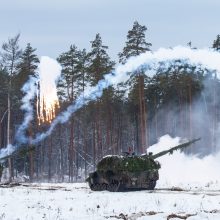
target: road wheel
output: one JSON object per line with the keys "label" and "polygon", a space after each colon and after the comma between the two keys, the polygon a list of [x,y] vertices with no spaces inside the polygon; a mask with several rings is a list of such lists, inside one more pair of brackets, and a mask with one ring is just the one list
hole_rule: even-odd
{"label": "road wheel", "polygon": [[150,190],[153,190],[155,188],[156,184],[156,180],[151,180],[149,184],[149,187],[146,189]]}
{"label": "road wheel", "polygon": [[100,188],[99,184],[91,184],[90,186],[91,190],[95,191],[99,191],[100,189]]}
{"label": "road wheel", "polygon": [[108,183],[107,190],[111,192],[115,192],[120,191],[120,183],[121,182],[115,181],[110,184],[109,185]]}
{"label": "road wheel", "polygon": [[103,183],[102,185],[101,183],[101,190],[106,190],[107,188],[107,184]]}

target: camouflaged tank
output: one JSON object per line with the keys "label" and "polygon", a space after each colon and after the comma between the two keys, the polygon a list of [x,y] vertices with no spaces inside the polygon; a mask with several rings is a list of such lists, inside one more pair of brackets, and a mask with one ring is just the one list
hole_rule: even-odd
{"label": "camouflaged tank", "polygon": [[154,155],[151,153],[144,155],[139,156],[133,155],[122,156],[114,155],[106,156],[97,164],[97,168],[95,172],[90,173],[88,178],[86,180],[89,184],[91,190],[95,191],[99,191],[106,190],[114,192],[119,191],[141,190],[143,189],[148,190],[152,190],[156,187],[156,182],[159,178],[159,174],[158,171],[161,167],[159,162],[154,160],[168,153],[172,154],[174,150],[182,149],[189,146],[200,139],[199,138],[179,145],[168,150],[163,151],[158,153]]}

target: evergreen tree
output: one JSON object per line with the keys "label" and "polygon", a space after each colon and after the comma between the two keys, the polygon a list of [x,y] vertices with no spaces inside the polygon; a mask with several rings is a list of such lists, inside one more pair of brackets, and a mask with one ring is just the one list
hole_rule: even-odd
{"label": "evergreen tree", "polygon": [[77,67],[79,63],[79,52],[76,46],[75,45],[71,45],[69,51],[62,53],[57,59],[60,64],[61,64],[62,68],[61,79],[59,83],[59,87],[61,94],[66,95],[66,97],[69,101],[73,101],[76,96],[78,89],[77,82],[79,78],[80,74],[77,69]]}
{"label": "evergreen tree", "polygon": [[7,103],[8,85],[8,76],[6,72],[4,70],[0,69],[0,148],[5,146],[7,143],[6,144],[6,139],[4,134],[6,133],[7,127],[5,126],[7,123],[7,111],[8,113],[7,107]]}
{"label": "evergreen tree", "polygon": [[[78,93],[84,92],[84,91],[86,84],[86,73],[87,57],[86,50],[79,51],[75,45],[71,45],[69,51],[63,53],[59,56],[57,60],[61,64],[62,68],[62,71],[61,78],[58,85],[59,89],[59,97],[64,100],[73,102],[72,101],[80,94]],[[75,162],[77,162],[76,155],[76,151],[77,145],[76,147],[74,143],[75,141],[74,118],[73,116],[70,121],[69,148],[69,157],[68,155],[69,161],[69,178],[71,182],[73,181],[74,169],[73,171],[74,163],[79,164]],[[78,164],[76,168],[75,176],[77,176],[78,166]]]}
{"label": "evergreen tree", "polygon": [[26,47],[21,56],[21,60],[18,66],[21,73],[22,72],[26,72],[27,76],[28,75],[36,76],[36,70],[38,66],[39,60],[36,54],[35,55],[36,49],[37,48],[33,49],[30,43],[28,43]]}
{"label": "evergreen tree", "polygon": [[88,57],[89,61],[88,70],[89,75],[92,85],[95,85],[99,80],[103,78],[103,75],[112,71],[113,67],[116,64],[112,61],[111,61],[109,56],[107,53],[108,46],[103,45],[102,40],[100,34],[96,34],[95,40],[93,41],[91,41],[91,52],[88,53]]}
{"label": "evergreen tree", "polygon": [[[111,72],[112,71],[115,64],[110,58],[107,52],[108,46],[104,45],[103,46],[102,40],[100,34],[96,34],[94,41],[91,41],[91,50],[88,54],[88,75],[91,85],[95,85],[97,84],[99,80],[103,79],[103,76],[107,73]],[[102,129],[104,115],[109,118],[106,114],[109,111],[110,107],[111,94],[113,94],[109,92],[113,89],[109,88],[105,90],[103,95],[94,105],[90,105],[90,106],[92,113],[93,123],[92,121],[93,127],[94,128],[92,128],[94,132],[92,143],[93,143],[93,156],[94,160],[93,162],[95,165],[95,159],[96,159],[103,156],[104,152],[103,138],[104,136],[104,129]],[[104,113],[103,116],[102,115],[101,117],[102,113]],[[106,132],[110,132],[109,130]],[[111,146],[107,146],[108,148]]]}
{"label": "evergreen tree", "polygon": [[36,54],[35,53],[36,49],[32,48],[31,44],[29,42],[21,55],[20,60],[17,66],[18,75],[15,75],[15,78],[12,83],[14,84],[12,85],[16,88],[16,92],[20,100],[23,95],[20,90],[25,82],[28,80],[29,76],[37,76],[37,72],[36,72],[39,62],[39,60]]}
{"label": "evergreen tree", "polygon": [[[12,82],[13,78],[16,74],[16,68],[19,62],[22,52],[22,51],[19,47],[19,43],[18,45],[20,34],[18,34],[14,38],[10,38],[9,37],[8,42],[3,43],[2,47],[3,51],[1,54],[2,61],[2,65],[7,73],[9,77],[8,84],[7,105],[8,111],[7,130],[7,145],[11,144],[11,100],[12,86]],[[13,177],[13,173],[12,160],[10,159],[8,160],[9,164],[10,178],[9,180],[11,181]]]}
{"label": "evergreen tree", "polygon": [[1,58],[2,58],[1,62],[2,66],[6,71],[10,77],[10,78],[14,76],[17,72],[15,71],[17,71],[16,67],[17,67],[21,57],[22,51],[19,47],[18,41],[19,43],[20,34],[18,34],[13,38],[9,38],[8,41],[3,43],[2,48],[3,52],[1,54]]}
{"label": "evergreen tree", "polygon": [[[125,63],[127,59],[133,56],[137,56],[145,52],[150,50],[151,43],[147,43],[145,37],[145,33],[147,29],[145,25],[141,25],[136,21],[135,21],[131,30],[128,31],[126,44],[124,48],[122,53],[119,53],[119,62],[124,63]],[[138,96],[139,104],[138,103],[139,108],[139,121],[137,117],[135,117],[139,122],[139,126],[137,123],[137,131],[140,126],[140,146],[138,146],[139,145],[138,136],[137,139],[137,144],[138,150],[137,148],[138,151],[143,153],[148,145],[147,137],[146,114],[145,106],[144,87],[144,83],[145,77],[142,71],[138,71],[140,72],[136,72],[137,78],[136,78],[132,81],[133,87],[132,91],[130,95],[131,96]],[[136,99],[135,97],[134,100]]]}
{"label": "evergreen tree", "polygon": [[[7,101],[8,85],[7,87],[8,80],[8,76],[6,72],[4,70],[0,69],[0,109],[4,111],[6,108],[7,110]],[[1,147],[1,143],[0,145]]]}
{"label": "evergreen tree", "polygon": [[88,72],[87,74],[88,66],[88,55],[85,49],[81,50],[79,50],[78,53],[78,63],[76,67],[76,69],[79,74],[78,80],[78,84],[80,89],[79,90],[80,92],[84,92],[86,85],[88,82]]}
{"label": "evergreen tree", "polygon": [[[28,43],[26,47],[21,56],[20,61],[17,68],[18,69],[18,73],[15,77],[13,81],[13,87],[15,88],[16,92],[17,101],[15,103],[21,104],[20,103],[20,102],[24,94],[21,91],[21,89],[24,84],[29,78],[31,76],[37,77],[37,74],[36,70],[38,66],[39,60],[36,54],[35,53],[36,49],[32,48],[30,43]],[[33,151],[29,151],[28,163],[24,159],[24,163],[23,167],[28,167],[29,172],[30,180],[31,181],[33,180],[34,172],[34,158]],[[29,137],[31,140],[33,131],[34,125],[30,123],[27,134]],[[34,147],[29,144],[29,148]]]}
{"label": "evergreen tree", "polygon": [[152,44],[151,43],[147,43],[145,37],[145,32],[147,31],[147,27],[143,25],[144,26],[140,25],[137,21],[135,21],[131,30],[128,31],[126,45],[123,49],[123,52],[119,54],[120,63],[122,63],[126,62],[127,59],[133,56],[137,56],[147,51],[150,51],[150,46],[152,46]]}
{"label": "evergreen tree", "polygon": [[217,35],[216,40],[214,40],[212,47],[213,48],[215,49],[213,50],[220,51],[220,35]]}

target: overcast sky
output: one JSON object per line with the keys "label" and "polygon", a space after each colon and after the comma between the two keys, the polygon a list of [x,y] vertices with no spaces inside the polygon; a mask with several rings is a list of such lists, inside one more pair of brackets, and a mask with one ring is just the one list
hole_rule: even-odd
{"label": "overcast sky", "polygon": [[217,34],[220,34],[220,0],[0,0],[0,44],[19,33],[21,33],[20,44],[23,48],[29,42],[36,48],[38,55],[47,55],[55,58],[62,52],[67,51],[70,45],[74,44],[80,48],[90,49],[90,41],[94,39],[96,33],[100,33],[104,43],[109,46],[109,53],[115,60],[117,57],[117,53],[121,51],[125,43],[127,32],[132,26],[135,19],[141,24],[147,26],[148,30],[146,34],[147,41],[153,44],[152,50],[156,50],[160,47],[167,47],[179,45],[186,45],[190,40],[195,47],[210,47]]}

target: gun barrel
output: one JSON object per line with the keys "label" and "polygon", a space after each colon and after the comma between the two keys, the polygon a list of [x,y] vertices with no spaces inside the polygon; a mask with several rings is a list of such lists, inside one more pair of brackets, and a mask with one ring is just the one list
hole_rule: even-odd
{"label": "gun barrel", "polygon": [[19,149],[16,151],[15,151],[11,154],[7,155],[3,157],[0,157],[0,164],[5,162],[7,159],[12,158],[17,156],[19,157],[23,157],[28,153],[35,150],[35,147],[33,146],[29,148],[23,148]]}
{"label": "gun barrel", "polygon": [[162,151],[154,155],[152,155],[153,159],[155,159],[164,155],[168,154],[168,153],[172,154],[173,152],[173,151],[185,148],[196,142],[200,140],[202,138],[196,138],[198,139],[194,139],[188,142],[186,142],[182,144],[181,144],[169,149],[169,150]]}

